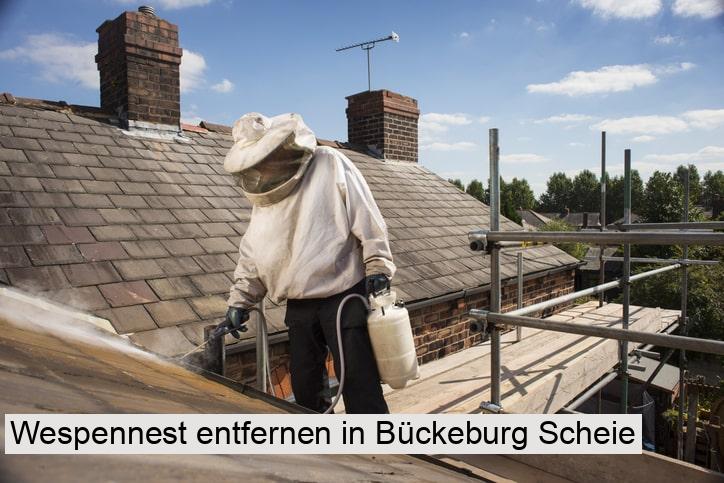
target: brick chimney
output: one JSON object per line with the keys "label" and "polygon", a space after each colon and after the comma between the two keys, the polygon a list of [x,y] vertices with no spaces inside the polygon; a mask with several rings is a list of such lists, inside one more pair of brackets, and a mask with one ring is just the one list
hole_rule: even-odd
{"label": "brick chimney", "polygon": [[125,12],[114,20],[107,20],[98,27],[98,53],[95,59],[100,72],[101,94],[101,109],[117,115],[125,128],[158,129],[178,132],[180,124],[180,79],[179,70],[182,54],[178,39],[178,27],[157,17],[151,7],[140,7],[138,12]]}
{"label": "brick chimney", "polygon": [[417,100],[386,90],[377,90],[358,93],[347,97],[348,105],[346,110],[348,121],[348,141],[353,144],[359,144],[371,147],[379,152],[384,159],[414,162],[418,162],[418,124],[419,112]]}

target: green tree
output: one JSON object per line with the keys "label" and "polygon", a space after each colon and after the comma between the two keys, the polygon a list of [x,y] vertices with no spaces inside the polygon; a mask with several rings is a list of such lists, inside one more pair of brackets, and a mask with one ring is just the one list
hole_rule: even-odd
{"label": "green tree", "polygon": [[540,210],[544,212],[562,212],[571,205],[573,186],[572,180],[562,172],[557,172],[550,176],[547,182],[547,187],[546,192],[541,195],[540,200]]}
{"label": "green tree", "polygon": [[455,186],[462,191],[466,191],[465,190],[464,186],[462,182],[459,178],[454,179],[454,180],[449,178],[447,181]]}
{"label": "green tree", "polygon": [[478,179],[473,179],[468,185],[464,192],[470,195],[482,202],[486,202],[485,190],[482,183]]}
{"label": "green tree", "polygon": [[710,209],[713,207],[715,199],[724,197],[724,173],[721,169],[715,172],[709,171],[704,175],[702,190],[702,203],[706,208]]}
{"label": "green tree", "polygon": [[[566,252],[572,256],[582,261],[588,249],[588,245],[578,242],[574,242],[572,243],[557,243],[553,245]],[[559,219],[555,219],[538,228],[539,231],[575,231],[575,228],[568,224],[564,221]]]}
{"label": "green tree", "polygon": [[[688,300],[689,332],[690,336],[724,341],[724,297],[720,297],[724,290],[724,249],[720,247],[690,247],[690,258],[719,260],[720,264],[709,266],[690,266],[689,271]],[[631,304],[679,310],[681,302],[681,272],[677,270],[644,279],[633,286],[631,292]],[[659,266],[639,266],[636,271],[646,271]],[[680,256],[681,252],[677,247],[674,256]],[[698,353],[691,353],[695,358]],[[724,357],[719,358],[724,364]]]}
{"label": "green tree", "polygon": [[[682,221],[682,214],[684,199],[682,186],[676,174],[655,171],[649,179],[646,185],[640,214],[643,222],[677,222]],[[655,256],[664,258],[673,256],[676,248],[669,246],[647,246],[642,245],[634,247],[634,256]],[[695,221],[702,219],[701,211],[691,203],[689,209],[689,221]]]}
{"label": "green tree", "polygon": [[682,215],[682,202],[683,194],[681,185],[676,178],[669,173],[655,171],[648,180],[644,193],[642,205],[640,214],[644,222],[676,222],[681,221]]}
{"label": "green tree", "polygon": [[[690,205],[698,204],[700,201],[702,190],[700,177],[696,165],[690,164],[688,165],[689,179]],[[687,169],[687,166],[681,165],[677,168],[675,176],[677,180],[682,187],[682,193],[685,179],[685,173]]]}
{"label": "green tree", "polygon": [[594,173],[586,169],[577,174],[572,181],[572,198],[569,205],[570,210],[576,212],[591,212],[599,210],[600,202],[600,186],[599,181]]}
{"label": "green tree", "polygon": [[536,201],[534,194],[527,180],[523,179],[513,178],[511,182],[507,186],[507,187],[511,194],[510,196],[513,210],[521,209],[526,210],[535,208]]}
{"label": "green tree", "polygon": [[[610,179],[607,185],[606,214],[606,223],[609,224],[615,222],[623,217],[624,200],[624,180],[623,176],[617,176]],[[640,214],[643,201],[644,185],[638,170],[631,170],[632,213]]]}

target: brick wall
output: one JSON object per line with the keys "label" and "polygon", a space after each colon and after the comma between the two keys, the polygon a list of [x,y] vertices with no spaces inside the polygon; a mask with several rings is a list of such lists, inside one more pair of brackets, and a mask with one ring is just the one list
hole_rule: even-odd
{"label": "brick wall", "polygon": [[401,161],[418,162],[418,125],[419,111],[416,100],[387,90],[377,91],[367,91],[347,97],[348,107],[346,111],[348,120],[348,139],[350,143],[373,147],[386,159]]}
{"label": "brick wall", "polygon": [[[487,308],[489,303],[489,291],[466,297],[409,311],[419,363],[423,364],[459,351],[481,342],[483,335],[470,333],[468,310],[474,308]],[[570,269],[524,281],[524,305],[530,305],[574,291],[574,269]],[[278,397],[288,397],[292,394],[289,376],[288,342],[285,340],[270,344],[270,357],[271,377]],[[227,356],[226,376],[238,381],[249,383],[255,383],[256,360],[255,351],[251,350]],[[501,303],[504,312],[517,308],[517,286],[514,280],[503,285]],[[565,304],[546,311],[545,315],[557,312],[571,304]],[[330,359],[328,362],[328,368],[330,375],[334,373]]]}
{"label": "brick wall", "polygon": [[178,126],[180,121],[180,77],[179,73],[182,51],[179,47],[178,30],[177,26],[151,15],[138,12],[125,12],[112,21],[105,21],[98,29],[98,52],[96,62],[100,73],[101,95],[101,108],[109,113],[118,114],[123,121],[139,121]]}

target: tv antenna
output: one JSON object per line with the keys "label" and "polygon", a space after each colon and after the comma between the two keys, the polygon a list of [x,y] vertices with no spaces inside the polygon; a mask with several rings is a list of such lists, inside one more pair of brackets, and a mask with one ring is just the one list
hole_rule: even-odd
{"label": "tv antenna", "polygon": [[399,35],[393,31],[389,36],[365,42],[355,44],[336,49],[336,52],[344,51],[358,47],[366,51],[367,61],[368,85],[368,91],[371,91],[371,76],[370,53],[371,49],[375,48],[376,43],[378,43],[391,40],[395,42],[399,42]]}

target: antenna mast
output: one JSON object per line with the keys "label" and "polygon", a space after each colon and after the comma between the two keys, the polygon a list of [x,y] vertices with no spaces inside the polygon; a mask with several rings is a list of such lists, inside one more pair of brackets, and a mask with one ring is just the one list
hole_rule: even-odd
{"label": "antenna mast", "polygon": [[344,51],[358,47],[366,51],[367,61],[368,87],[368,91],[371,91],[371,74],[370,53],[371,49],[375,47],[376,43],[387,41],[391,40],[395,42],[399,42],[399,35],[393,31],[389,36],[369,41],[343,47],[336,49],[336,52]]}

